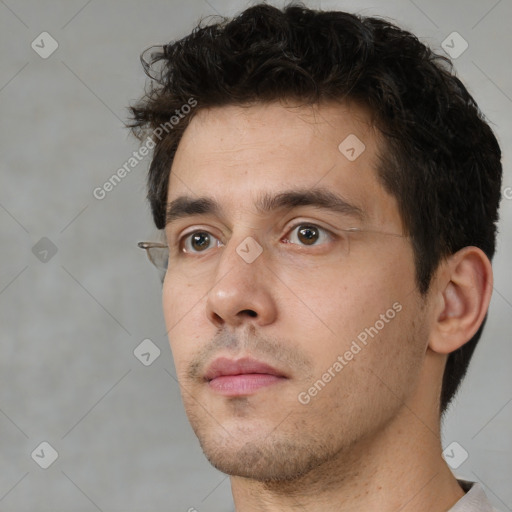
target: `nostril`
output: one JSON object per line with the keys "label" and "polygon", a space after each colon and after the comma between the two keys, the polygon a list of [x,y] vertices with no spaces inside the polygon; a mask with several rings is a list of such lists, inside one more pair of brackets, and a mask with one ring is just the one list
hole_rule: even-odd
{"label": "nostril", "polygon": [[251,310],[244,310],[240,312],[242,313],[246,313],[250,316],[252,317],[256,317],[257,315],[257,313],[255,311]]}
{"label": "nostril", "polygon": [[222,324],[223,322],[223,318],[222,320],[221,316],[214,312],[213,315],[213,317],[214,321],[218,324]]}

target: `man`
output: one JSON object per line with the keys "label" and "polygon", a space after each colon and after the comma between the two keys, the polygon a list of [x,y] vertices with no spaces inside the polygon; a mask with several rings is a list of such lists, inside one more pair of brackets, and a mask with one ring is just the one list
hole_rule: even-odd
{"label": "man", "polygon": [[263,4],[249,8],[236,18],[198,27],[188,36],[154,53],[144,67],[154,81],[151,91],[132,108],[134,133],[155,145],[149,173],[148,194],[156,226],[166,235],[163,244],[143,244],[154,262],[163,261],[163,309],[187,415],[209,462],[230,476],[236,511],[492,511],[480,485],[456,479],[442,456],[440,421],[464,376],[484,324],[492,290],[492,268],[501,179],[500,147],[469,93],[450,70],[449,62],[431,51],[410,34],[385,21],[338,12],[323,12],[292,5],[282,10]]}

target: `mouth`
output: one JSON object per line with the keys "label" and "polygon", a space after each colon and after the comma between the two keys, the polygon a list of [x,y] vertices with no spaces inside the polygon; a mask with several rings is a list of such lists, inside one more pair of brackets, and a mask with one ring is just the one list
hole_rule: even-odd
{"label": "mouth", "polygon": [[217,358],[207,369],[204,378],[211,390],[225,396],[245,396],[250,395],[263,388],[281,383],[289,378],[284,373],[260,361],[250,358],[244,358],[236,360],[225,358]]}

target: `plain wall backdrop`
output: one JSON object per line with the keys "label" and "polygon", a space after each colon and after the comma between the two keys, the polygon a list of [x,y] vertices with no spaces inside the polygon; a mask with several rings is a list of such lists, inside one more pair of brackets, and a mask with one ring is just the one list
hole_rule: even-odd
{"label": "plain wall backdrop", "polygon": [[[0,511],[175,511],[221,512],[233,509],[228,477],[213,469],[204,457],[183,410],[161,310],[161,289],[159,277],[135,242],[157,237],[145,198],[145,177],[150,157],[145,158],[100,200],[93,195],[137,150],[138,143],[123,126],[128,114],[126,107],[141,95],[146,79],[138,55],[150,45],[166,43],[186,35],[202,17],[214,14],[232,15],[251,5],[241,0],[144,1],[126,0],[0,0],[0,351]],[[503,512],[512,510],[512,396],[510,322],[512,315],[512,275],[509,264],[512,251],[512,173],[510,167],[512,144],[511,0],[438,0],[340,1],[305,1],[307,6],[389,17],[442,53],[442,42],[455,31],[462,37],[449,44],[459,51],[468,46],[454,61],[457,71],[492,124],[503,149],[504,181],[498,249],[494,262],[495,286],[488,322],[465,381],[444,423],[443,448],[456,441],[467,453],[467,459],[454,471],[457,476],[482,482],[492,503]],[[138,359],[133,352],[146,339],[152,340],[138,350],[151,353]],[[51,446],[59,455],[47,469],[43,469],[54,457]]]}

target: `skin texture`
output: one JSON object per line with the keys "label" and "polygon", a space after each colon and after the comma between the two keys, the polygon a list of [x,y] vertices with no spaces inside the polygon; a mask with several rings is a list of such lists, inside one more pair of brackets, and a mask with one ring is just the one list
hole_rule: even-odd
{"label": "skin texture", "polygon": [[[187,415],[209,462],[229,475],[237,512],[303,510],[446,511],[464,494],[441,456],[439,398],[446,355],[470,339],[482,321],[490,299],[492,275],[489,261],[478,248],[466,248],[442,262],[425,298],[417,291],[413,254],[410,239],[369,233],[351,236],[349,255],[341,228],[353,227],[402,235],[403,227],[395,199],[383,189],[376,172],[382,141],[362,107],[333,103],[309,106],[277,103],[231,106],[198,111],[186,130],[171,168],[168,202],[182,195],[215,199],[222,207],[221,215],[202,214],[179,219],[165,227],[172,256],[163,289],[164,314]],[[209,363],[221,356],[233,359],[250,356],[279,369],[287,378],[244,396],[228,397],[213,391],[203,377]],[[322,186],[364,211],[363,219],[306,205],[262,214],[254,205],[262,193],[274,195],[289,189],[308,190]],[[332,367],[365,329],[375,325],[394,304],[401,307],[361,348],[338,372]],[[206,231],[214,237],[206,250],[193,253],[190,244],[179,246],[179,238],[194,231]],[[302,244],[294,228],[299,222],[327,229],[314,246]],[[337,147],[351,133],[365,143],[365,150],[352,162]],[[263,252],[248,264],[236,250],[249,237],[257,241]],[[305,404],[298,400],[299,393],[307,391],[321,378],[325,385]]]}

